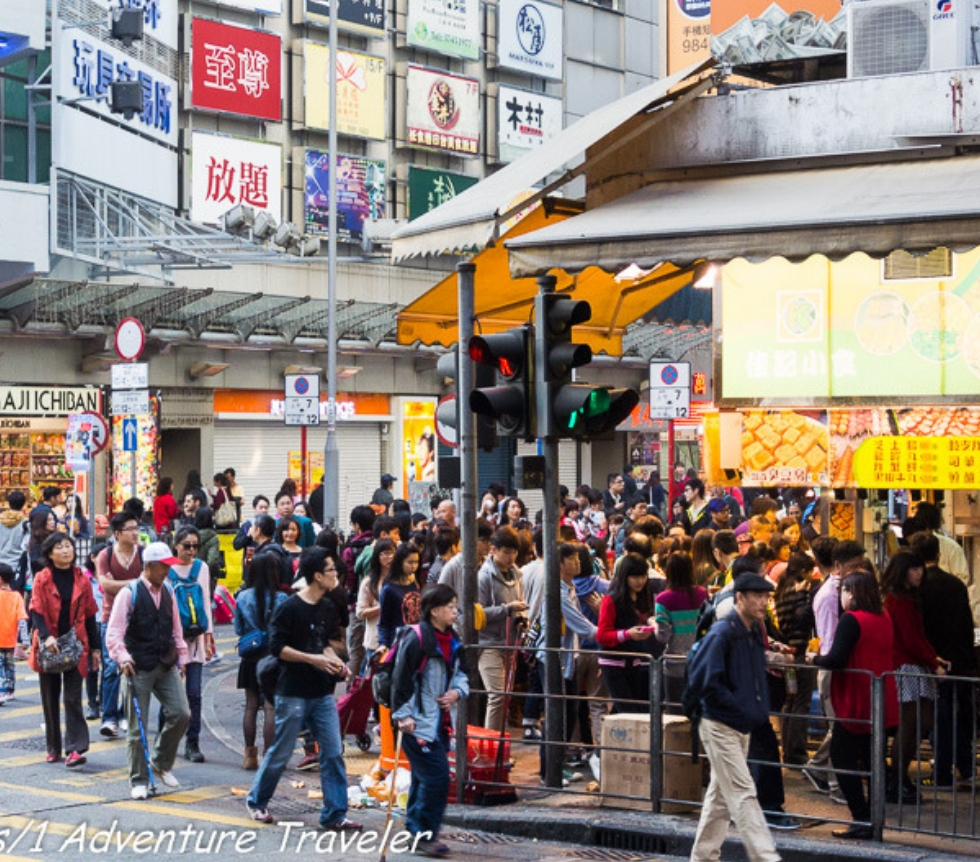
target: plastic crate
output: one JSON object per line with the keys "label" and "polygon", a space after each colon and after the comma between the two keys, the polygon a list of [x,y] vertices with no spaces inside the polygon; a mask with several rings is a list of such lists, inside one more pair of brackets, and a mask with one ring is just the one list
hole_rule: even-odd
{"label": "plastic crate", "polygon": [[[467,751],[468,761],[474,761],[480,759],[496,762],[501,739],[501,733],[486,728],[467,725]],[[505,733],[503,737],[503,762],[509,761],[511,755],[510,748],[510,735]]]}

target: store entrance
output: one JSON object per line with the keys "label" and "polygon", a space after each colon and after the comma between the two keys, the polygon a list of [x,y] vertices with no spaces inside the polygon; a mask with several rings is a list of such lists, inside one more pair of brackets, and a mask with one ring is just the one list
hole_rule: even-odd
{"label": "store entrance", "polygon": [[[180,494],[184,486],[188,472],[193,469],[201,470],[201,433],[199,428],[179,428],[177,429],[164,429],[161,433],[161,464],[159,474],[160,478],[169,477],[173,478],[175,498]],[[206,485],[211,477],[202,477]]]}

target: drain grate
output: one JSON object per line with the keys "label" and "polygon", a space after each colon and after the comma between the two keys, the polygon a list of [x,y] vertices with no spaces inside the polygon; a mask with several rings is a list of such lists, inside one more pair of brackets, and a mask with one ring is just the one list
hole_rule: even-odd
{"label": "drain grate", "polygon": [[46,751],[46,740],[44,736],[38,736],[4,742],[2,747],[16,749],[31,751]]}
{"label": "drain grate", "polygon": [[650,857],[646,854],[639,854],[635,852],[623,850],[597,849],[583,849],[574,851],[568,854],[571,858],[599,862],[646,862]]}
{"label": "drain grate", "polygon": [[[647,856],[664,852],[664,837],[637,830],[633,831],[624,829],[616,830],[605,828],[599,828],[595,830],[594,840],[595,844],[602,848],[624,851],[630,851]],[[635,855],[629,858],[637,858]]]}
{"label": "drain grate", "polygon": [[291,814],[306,815],[320,812],[320,806],[315,806],[305,802],[283,798],[277,798],[273,807],[277,812],[282,811]]}
{"label": "drain grate", "polygon": [[451,839],[463,843],[474,845],[482,844],[493,845],[517,844],[523,843],[524,839],[515,836],[475,831],[463,831],[451,833],[447,836]]}

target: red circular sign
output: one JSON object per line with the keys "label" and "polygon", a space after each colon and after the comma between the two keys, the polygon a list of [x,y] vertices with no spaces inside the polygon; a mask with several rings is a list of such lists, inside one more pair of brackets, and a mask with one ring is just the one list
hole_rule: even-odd
{"label": "red circular sign", "polygon": [[126,361],[132,361],[138,359],[144,349],[146,338],[143,326],[136,318],[128,317],[118,323],[115,333],[115,351],[120,358]]}

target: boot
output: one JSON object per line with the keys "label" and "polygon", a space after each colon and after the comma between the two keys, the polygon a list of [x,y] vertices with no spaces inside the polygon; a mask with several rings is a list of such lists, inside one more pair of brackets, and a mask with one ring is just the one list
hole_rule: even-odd
{"label": "boot", "polygon": [[255,746],[246,746],[243,763],[243,769],[249,771],[257,771],[259,762],[258,759],[258,748]]}
{"label": "boot", "polygon": [[198,742],[188,740],[185,745],[185,758],[190,761],[196,763],[201,763],[205,762],[205,758],[200,750]]}

